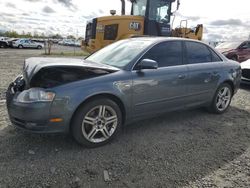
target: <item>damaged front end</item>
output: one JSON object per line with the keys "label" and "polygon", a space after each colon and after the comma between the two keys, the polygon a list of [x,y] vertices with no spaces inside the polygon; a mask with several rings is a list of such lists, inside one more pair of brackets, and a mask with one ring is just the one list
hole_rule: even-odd
{"label": "damaged front end", "polygon": [[[6,95],[6,100],[9,116],[12,123],[19,128],[22,128],[34,132],[38,131],[39,132],[62,132],[61,128],[55,124],[63,124],[63,122],[51,122],[51,118],[64,119],[61,117],[58,118],[58,114],[50,114],[52,104],[56,97],[55,87],[77,81],[89,79],[106,75],[117,71],[118,69],[111,67],[88,62],[78,59],[54,58],[30,58],[25,61],[23,69],[23,75],[18,76],[9,86]],[[58,105],[58,102],[54,103]],[[60,116],[64,116],[61,113]]]}

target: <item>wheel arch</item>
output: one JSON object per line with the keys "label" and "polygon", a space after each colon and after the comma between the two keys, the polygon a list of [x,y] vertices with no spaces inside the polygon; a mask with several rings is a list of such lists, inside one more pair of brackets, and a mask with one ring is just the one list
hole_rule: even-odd
{"label": "wheel arch", "polygon": [[115,102],[119,107],[121,111],[122,115],[122,124],[124,124],[126,119],[126,109],[124,104],[122,100],[117,96],[113,94],[107,93],[99,93],[101,94],[96,94],[88,97],[78,105],[74,111],[72,116],[71,117],[69,127],[70,127],[70,131],[71,131],[72,123],[75,116],[78,110],[85,104],[95,99],[102,98],[106,98],[111,100]]}
{"label": "wheel arch", "polygon": [[235,88],[235,86],[232,80],[225,80],[225,81],[220,84],[220,85],[225,83],[230,85],[232,90],[233,95],[234,94]]}

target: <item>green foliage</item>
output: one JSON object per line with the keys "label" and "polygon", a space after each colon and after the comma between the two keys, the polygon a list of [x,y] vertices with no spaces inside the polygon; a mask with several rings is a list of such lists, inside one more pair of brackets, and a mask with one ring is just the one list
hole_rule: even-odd
{"label": "green foliage", "polygon": [[18,38],[19,36],[19,34],[15,31],[6,31],[3,35],[6,37],[14,38]]}
{"label": "green foliage", "polygon": [[74,39],[75,40],[76,39],[75,36],[71,35],[67,36],[67,39]]}

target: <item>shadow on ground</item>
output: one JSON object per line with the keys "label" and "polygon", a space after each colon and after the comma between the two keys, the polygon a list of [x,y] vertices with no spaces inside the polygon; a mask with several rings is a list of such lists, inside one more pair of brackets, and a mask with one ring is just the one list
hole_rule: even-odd
{"label": "shadow on ground", "polygon": [[[250,130],[247,125],[250,116],[249,112],[241,110],[232,106],[229,111],[222,115],[209,114],[203,110],[184,111],[175,113],[171,113],[155,118],[128,125],[119,136],[119,137],[110,144],[96,149],[87,149],[82,147],[75,143],[71,137],[66,135],[36,135],[28,134],[15,130],[11,127],[7,127],[0,135],[0,174],[6,174],[0,177],[0,185],[4,185],[13,187],[28,186],[33,187],[41,186],[64,187],[73,186],[77,184],[84,187],[88,186],[99,187],[107,186],[114,187],[175,187],[182,186],[215,170],[242,154],[249,147],[250,139]],[[107,169],[110,174],[111,181],[107,183],[103,179],[103,171]]]}

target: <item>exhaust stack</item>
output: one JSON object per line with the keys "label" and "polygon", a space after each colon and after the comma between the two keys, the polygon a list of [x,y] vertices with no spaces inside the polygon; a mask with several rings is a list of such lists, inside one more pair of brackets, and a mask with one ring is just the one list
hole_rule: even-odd
{"label": "exhaust stack", "polygon": [[121,8],[121,15],[125,15],[125,0],[121,0],[122,7]]}

